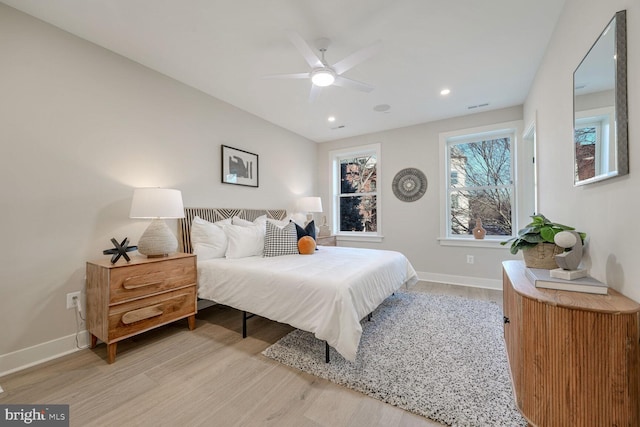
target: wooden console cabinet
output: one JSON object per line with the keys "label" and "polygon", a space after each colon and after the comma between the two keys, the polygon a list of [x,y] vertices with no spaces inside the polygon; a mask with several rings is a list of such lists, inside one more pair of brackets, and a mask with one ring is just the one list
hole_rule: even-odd
{"label": "wooden console cabinet", "polygon": [[560,426],[640,426],[640,357],[639,304],[611,289],[607,295],[599,295],[535,288],[524,274],[525,267],[523,261],[504,261],[503,266],[504,310],[505,321],[504,334],[517,405],[530,424],[543,427]]}
{"label": "wooden console cabinet", "polygon": [[95,347],[98,339],[107,344],[108,364],[115,361],[117,342],[135,335],[186,317],[191,330],[195,329],[196,299],[196,255],[177,253],[167,257],[153,258],[133,257],[130,262],[120,261],[112,265],[108,259],[87,263],[86,292],[87,328],[91,335],[91,348]]}

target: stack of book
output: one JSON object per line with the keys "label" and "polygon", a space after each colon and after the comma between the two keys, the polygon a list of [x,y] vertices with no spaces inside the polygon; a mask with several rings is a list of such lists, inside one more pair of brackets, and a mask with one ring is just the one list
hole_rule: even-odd
{"label": "stack of book", "polygon": [[550,276],[550,270],[533,268],[525,268],[525,274],[527,277],[535,287],[540,288],[552,289],[568,291],[582,292],[594,294],[608,294],[608,286],[605,284],[589,276],[572,280],[566,280]]}

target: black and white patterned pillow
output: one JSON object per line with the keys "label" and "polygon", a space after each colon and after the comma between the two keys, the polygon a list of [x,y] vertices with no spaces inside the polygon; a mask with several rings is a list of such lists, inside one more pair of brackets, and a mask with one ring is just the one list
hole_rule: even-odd
{"label": "black and white patterned pillow", "polygon": [[267,221],[264,248],[264,257],[271,257],[285,255],[298,254],[297,235],[295,224],[296,223],[290,222],[285,227],[281,228],[269,221]]}

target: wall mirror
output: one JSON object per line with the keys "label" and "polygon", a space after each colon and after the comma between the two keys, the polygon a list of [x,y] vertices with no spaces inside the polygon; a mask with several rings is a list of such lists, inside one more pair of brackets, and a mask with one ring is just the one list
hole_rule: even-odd
{"label": "wall mirror", "polygon": [[628,173],[628,141],[627,134],[628,116],[627,112],[626,55],[626,11],[619,11],[612,19],[581,62],[574,73],[574,185],[581,185],[599,181]]}

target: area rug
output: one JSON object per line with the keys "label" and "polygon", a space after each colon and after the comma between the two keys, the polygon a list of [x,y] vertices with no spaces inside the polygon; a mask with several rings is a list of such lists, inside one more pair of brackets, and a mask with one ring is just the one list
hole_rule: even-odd
{"label": "area rug", "polygon": [[526,422],[515,406],[503,338],[503,310],[495,303],[452,296],[436,295],[401,290],[389,298],[374,311],[371,321],[362,320],[363,334],[355,362],[348,362],[332,349],[330,364],[324,363],[324,342],[315,338],[311,333],[295,330],[264,351],[264,355],[299,370],[324,378],[404,409],[451,426],[527,426]]}

